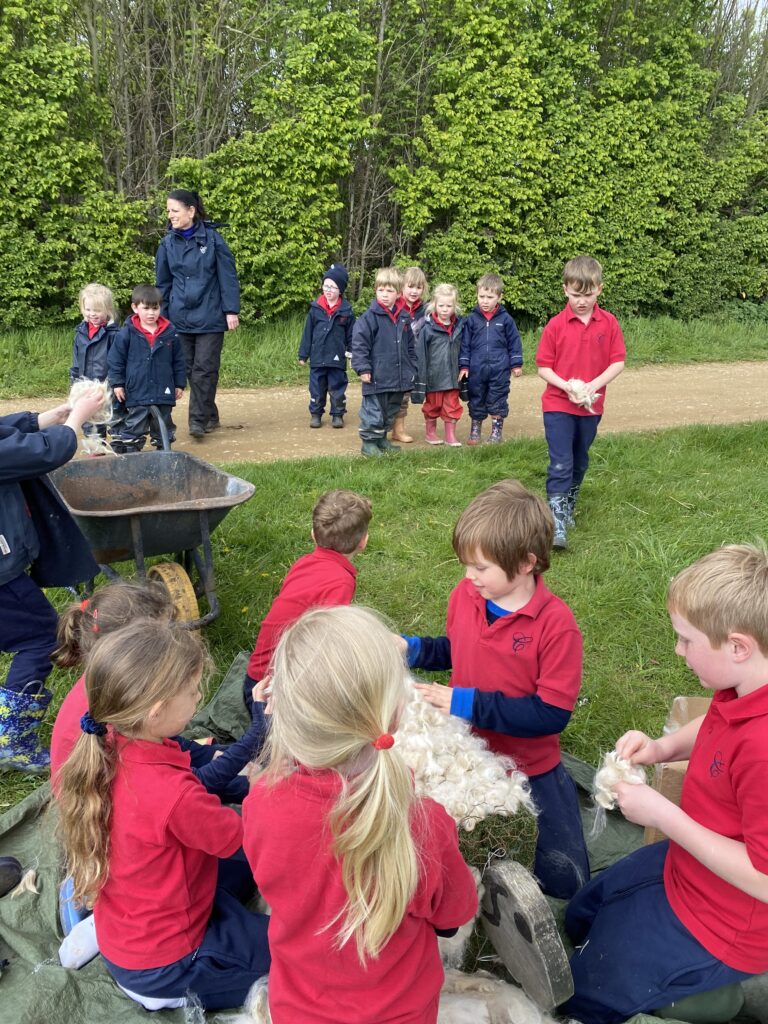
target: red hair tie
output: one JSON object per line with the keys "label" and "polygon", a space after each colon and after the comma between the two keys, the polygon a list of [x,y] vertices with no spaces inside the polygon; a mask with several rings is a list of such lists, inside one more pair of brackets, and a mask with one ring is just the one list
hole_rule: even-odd
{"label": "red hair tie", "polygon": [[386,733],[380,736],[372,743],[373,747],[377,750],[389,749],[393,746],[395,741],[393,735]]}
{"label": "red hair tie", "polygon": [[86,610],[89,604],[89,599],[87,598],[80,602],[80,609],[83,613]]}

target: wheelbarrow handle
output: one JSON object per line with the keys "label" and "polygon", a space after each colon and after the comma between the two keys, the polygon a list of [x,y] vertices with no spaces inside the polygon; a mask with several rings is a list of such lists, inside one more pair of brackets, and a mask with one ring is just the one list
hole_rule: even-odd
{"label": "wheelbarrow handle", "polygon": [[167,426],[157,406],[153,404],[149,408],[150,413],[156,421],[159,429],[162,443],[162,448],[163,452],[171,452],[171,445]]}

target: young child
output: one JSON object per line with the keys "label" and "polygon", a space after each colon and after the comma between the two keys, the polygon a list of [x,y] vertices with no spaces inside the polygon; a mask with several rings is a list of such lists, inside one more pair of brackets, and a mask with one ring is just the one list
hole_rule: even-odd
{"label": "young child", "polygon": [[283,635],[274,660],[268,772],[256,779],[243,805],[244,849],[260,891],[271,908],[269,1002],[272,1024],[289,1024],[307,1019],[307,1007],[312,1007],[311,1020],[342,1024],[373,1024],[396,1020],[405,1024],[435,1024],[443,972],[435,933],[454,933],[477,909],[477,887],[459,852],[456,827],[443,808],[429,799],[415,799],[411,774],[398,753],[395,732],[408,695],[405,668],[386,628],[372,612],[362,608],[340,607],[309,611]]}
{"label": "young child", "polygon": [[93,907],[98,945],[110,973],[119,985],[135,996],[175,999],[192,992],[208,1010],[241,1004],[251,984],[269,969],[266,916],[248,912],[240,903],[254,891],[244,861],[236,856],[242,843],[242,824],[238,813],[207,792],[190,770],[188,755],[171,739],[188,724],[201,697],[201,682],[207,659],[201,639],[173,623],[147,619],[131,623],[101,640],[88,656],[85,673],[88,709],[81,719],[81,736],[59,774],[58,799],[60,830],[76,902]]}
{"label": "young child", "polygon": [[450,595],[447,616],[447,637],[407,637],[409,666],[429,670],[453,669],[449,685],[418,685],[426,700],[444,712],[468,719],[493,751],[512,757],[518,768],[529,776],[532,794],[539,812],[534,874],[546,894],[560,898],[570,898],[589,878],[587,853],[582,833],[576,787],[561,763],[559,735],[568,723],[581,686],[582,636],[569,607],[545,587],[542,575],[549,566],[553,521],[545,503],[514,480],[503,480],[478,495],[461,515],[453,533],[453,548],[467,574]]}
{"label": "young child", "polygon": [[[59,618],[58,646],[53,655],[54,663],[63,668],[81,666],[95,646],[106,637],[135,619],[148,618],[170,623],[174,611],[169,593],[162,585],[148,581],[136,582],[122,581],[100,588],[89,598],[72,604]],[[257,702],[252,706],[253,720],[251,728],[236,742],[227,747],[210,743],[202,744],[177,735],[172,738],[189,754],[192,769],[207,789],[229,803],[240,803],[248,791],[247,779],[238,774],[261,748],[266,730],[261,704]],[[51,778],[55,790],[59,770],[69,756],[80,734],[80,718],[88,709],[85,675],[82,675],[66,696],[57,714],[51,738]]]}
{"label": "young child", "polygon": [[342,264],[333,264],[324,275],[321,294],[311,304],[302,335],[298,355],[300,366],[310,362],[309,394],[310,428],[320,428],[327,398],[330,392],[332,427],[342,429],[346,406],[346,392],[348,381],[346,370],[346,353],[350,347],[355,316],[351,304],[343,297],[348,284],[348,273]]}
{"label": "young child", "polygon": [[45,474],[68,462],[76,454],[79,430],[101,406],[103,396],[99,388],[84,393],[71,408],[67,403],[40,414],[25,412],[0,417],[0,651],[15,655],[0,690],[0,767],[41,775],[49,766],[49,753],[38,741],[39,728],[53,694],[43,685],[52,668],[51,654],[56,642],[57,614],[40,587],[69,586],[94,578],[100,571],[87,542]]}
{"label": "young child", "polygon": [[438,445],[444,443],[437,435],[437,420],[442,419],[445,425],[445,444],[454,447],[460,446],[455,433],[456,424],[462,415],[458,381],[459,363],[463,321],[459,319],[458,292],[454,285],[442,283],[435,287],[423,326],[416,336],[417,380],[412,393],[412,402],[422,404],[427,444]]}
{"label": "young child", "polygon": [[153,446],[162,448],[161,430],[149,407],[156,405],[167,428],[170,441],[175,440],[175,428],[172,418],[172,409],[182,394],[186,380],[184,355],[174,325],[159,313],[163,294],[152,285],[140,285],[132,290],[132,314],[118,334],[108,354],[108,375],[116,398],[126,404],[127,412],[119,434],[113,433],[113,448],[122,453],[141,452],[149,432]]}
{"label": "young child", "polygon": [[656,740],[634,730],[622,735],[615,747],[620,756],[640,765],[689,759],[679,808],[648,785],[620,784],[616,790],[621,810],[630,821],[659,828],[670,840],[643,847],[595,877],[570,903],[565,923],[578,948],[571,961],[575,991],[561,1012],[589,1024],[608,1024],[663,1007],[696,993],[712,990],[768,970],[768,819],[765,808],[768,764],[768,553],[751,545],[730,545],[707,555],[679,573],[668,587],[667,604],[676,639],[675,651],[714,695],[707,714]]}
{"label": "young child", "polygon": [[360,435],[362,442],[361,452],[367,456],[377,456],[401,450],[386,437],[402,407],[404,395],[412,389],[416,370],[414,344],[410,315],[396,303],[402,288],[402,274],[395,266],[378,269],[375,280],[376,299],[354,325],[352,343],[352,365],[362,381],[362,400],[360,412]]}
{"label": "young child", "polygon": [[[90,283],[81,290],[79,296],[79,306],[83,319],[75,329],[72,362],[69,373],[70,386],[80,378],[103,381],[108,380],[107,354],[119,330],[113,294],[110,289],[97,283]],[[109,426],[112,433],[119,433],[126,409],[121,401],[113,404],[113,416]],[[93,424],[85,423],[83,428],[86,435],[98,434],[103,440],[107,435],[107,424]]]}
{"label": "young child", "polygon": [[354,598],[357,571],[351,560],[364,550],[368,541],[368,528],[373,513],[369,498],[347,490],[334,490],[322,495],[313,509],[311,536],[316,546],[313,552],[301,557],[292,565],[260,628],[256,644],[250,659],[244,683],[244,698],[247,706],[252,706],[252,688],[267,675],[274,652],[283,631],[311,607],[350,604]]}
{"label": "young child", "polygon": [[492,272],[482,276],[477,283],[477,305],[467,317],[464,326],[459,362],[460,366],[459,379],[467,378],[471,427],[468,445],[480,444],[483,421],[490,415],[493,421],[488,443],[499,443],[502,439],[503,423],[509,412],[510,372],[517,378],[522,374],[522,343],[514,320],[501,304],[503,293],[503,279]]}
{"label": "young child", "polygon": [[[423,271],[418,266],[411,266],[404,270],[402,292],[398,304],[411,316],[411,327],[415,338],[424,322],[425,312],[424,297],[428,290],[427,278]],[[414,438],[405,432],[405,419],[407,415],[409,400],[409,394],[405,393],[400,410],[395,417],[392,428],[392,440],[399,443],[412,443]]]}
{"label": "young child", "polygon": [[[583,255],[567,262],[563,272],[563,288],[568,301],[567,306],[546,324],[535,356],[539,375],[547,384],[542,396],[544,427],[549,453],[546,492],[555,521],[554,547],[564,549],[567,545],[567,529],[574,524],[573,517],[577,498],[589,461],[588,451],[596,435],[603,410],[606,386],[623,371],[626,351],[621,330],[615,317],[597,305],[597,300],[603,289],[601,264],[591,257]],[[572,381],[582,381],[586,387],[582,390],[574,389]]]}

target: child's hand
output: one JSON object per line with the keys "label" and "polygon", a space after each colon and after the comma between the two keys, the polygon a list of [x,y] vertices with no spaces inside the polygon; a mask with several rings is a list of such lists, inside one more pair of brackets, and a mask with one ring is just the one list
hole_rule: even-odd
{"label": "child's hand", "polygon": [[672,805],[670,801],[647,784],[641,784],[619,783],[615,789],[618,805],[626,819],[638,825],[658,827],[663,831],[666,813]]}
{"label": "child's hand", "polygon": [[369,373],[363,373],[359,375],[362,382],[366,383],[370,383],[372,379],[372,374],[368,372]]}
{"label": "child's hand", "polygon": [[459,368],[458,379],[460,381],[466,379],[469,375],[469,369],[465,367]]}
{"label": "child's hand", "polygon": [[182,397],[183,393],[183,388],[177,388],[179,387],[175,388],[175,396],[176,400],[178,400]]}
{"label": "child's hand", "polygon": [[77,431],[93,415],[102,408],[104,401],[104,391],[97,385],[82,394],[73,405],[65,421],[68,426]]}
{"label": "child's hand", "polygon": [[119,401],[124,402],[125,400],[125,389],[122,387],[114,387],[113,390],[114,395]]}
{"label": "child's hand", "polygon": [[272,697],[271,676],[267,675],[254,686],[252,690],[252,698],[254,702],[265,704],[264,714],[272,714]]}
{"label": "child's hand", "polygon": [[52,409],[38,414],[38,428],[42,430],[50,426],[64,424],[72,409],[68,403],[64,403]]}
{"label": "child's hand", "polygon": [[512,373],[515,378],[521,377],[523,373],[523,368],[519,366],[512,369]]}
{"label": "child's hand", "polygon": [[305,366],[306,364],[306,360],[302,359],[299,359],[298,362],[300,366]]}
{"label": "child's hand", "polygon": [[427,702],[445,714],[450,714],[452,692],[450,687],[436,683],[430,684],[415,684],[415,688],[423,697]]}
{"label": "child's hand", "polygon": [[657,748],[657,741],[652,739],[643,732],[636,730],[631,730],[620,737],[615,747],[618,756],[635,764],[654,764],[663,759]]}

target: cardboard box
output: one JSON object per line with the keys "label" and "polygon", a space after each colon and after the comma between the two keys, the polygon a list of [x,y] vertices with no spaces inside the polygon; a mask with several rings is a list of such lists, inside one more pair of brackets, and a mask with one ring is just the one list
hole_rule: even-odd
{"label": "cardboard box", "polygon": [[[688,760],[656,764],[651,783],[652,787],[674,803],[679,806],[683,782],[688,764]],[[701,696],[678,696],[673,700],[664,730],[666,733],[675,731],[693,719],[707,713],[712,698]],[[649,844],[668,838],[657,829],[649,826],[645,828],[644,843]]]}

